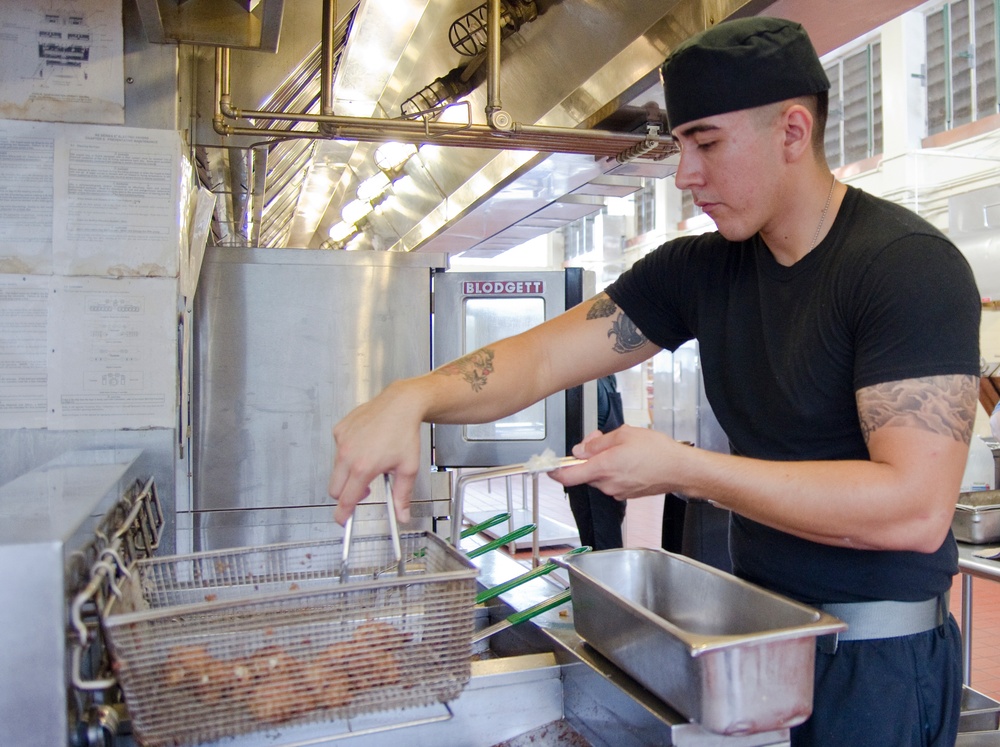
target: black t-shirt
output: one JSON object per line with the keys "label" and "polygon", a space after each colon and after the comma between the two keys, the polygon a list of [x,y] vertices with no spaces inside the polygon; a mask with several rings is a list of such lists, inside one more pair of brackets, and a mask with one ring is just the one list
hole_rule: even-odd
{"label": "black t-shirt", "polygon": [[[735,244],[714,233],[671,241],[642,258],[606,291],[651,342],[672,351],[691,338],[698,339],[707,397],[736,454],[770,460],[813,460],[868,459],[868,453],[859,425],[855,396],[857,389],[889,381],[945,374],[978,375],[980,300],[970,268],[961,253],[941,233],[907,209],[850,188],[829,234],[815,249],[790,268],[779,265],[759,237]],[[777,591],[810,603],[892,599],[910,601],[926,599],[949,588],[957,567],[957,550],[951,534],[936,553],[855,550],[822,545],[780,532],[734,514],[729,537],[735,573]]]}

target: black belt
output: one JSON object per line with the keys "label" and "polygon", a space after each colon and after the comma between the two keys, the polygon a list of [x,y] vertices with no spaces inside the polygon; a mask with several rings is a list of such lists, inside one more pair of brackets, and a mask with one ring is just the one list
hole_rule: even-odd
{"label": "black belt", "polygon": [[947,592],[937,597],[918,602],[879,601],[852,603],[833,603],[818,605],[820,609],[848,623],[848,629],[843,632],[818,637],[817,644],[822,653],[835,653],[839,641],[850,641],[884,639],[917,634],[931,630],[943,624],[948,615]]}

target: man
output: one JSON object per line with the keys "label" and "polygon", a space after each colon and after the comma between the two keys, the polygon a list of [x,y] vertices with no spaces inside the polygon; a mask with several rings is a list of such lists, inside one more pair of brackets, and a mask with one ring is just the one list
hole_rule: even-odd
{"label": "man", "polygon": [[629,367],[692,338],[698,339],[708,400],[731,442],[732,455],[693,449],[655,431],[624,426],[609,434],[591,433],[573,451],[587,462],[552,473],[564,485],[590,483],[617,499],[671,492],[710,500],[731,511],[730,542],[735,574],[783,594],[829,610],[851,626],[838,640],[818,640],[813,716],[791,733],[794,745],[951,745],[955,739],[962,687],[958,628],[943,604],[957,568],[957,550],[949,527],[968,451],[977,402],[979,300],[968,264],[945,237],[911,212],[835,181],[824,159],[823,138],[829,84],[807,34],[797,23],[758,17],[723,23],[678,46],[662,66],[669,126],[681,152],[676,181],[716,223],[718,232],[669,242],[642,259],[599,296],[526,333],[499,342],[424,376],[395,383],[334,427],[337,452],[329,488],[342,523],[379,473],[395,475],[397,509],[404,516],[418,463],[419,422],[488,422],[562,389]]}

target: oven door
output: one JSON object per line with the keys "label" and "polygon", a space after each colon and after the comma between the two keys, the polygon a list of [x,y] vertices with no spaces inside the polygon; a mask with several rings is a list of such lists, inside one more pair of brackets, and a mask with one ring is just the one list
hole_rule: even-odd
{"label": "oven door", "polygon": [[[499,339],[519,333],[556,316],[582,299],[583,273],[575,267],[564,271],[540,271],[436,273],[434,282],[433,359],[436,368]],[[567,438],[576,443],[582,436],[582,415],[578,405],[580,392],[557,393],[517,413],[490,423],[466,425],[435,425],[433,429],[435,462],[438,467],[488,467],[525,462],[532,456],[550,448],[557,456],[567,455]]]}

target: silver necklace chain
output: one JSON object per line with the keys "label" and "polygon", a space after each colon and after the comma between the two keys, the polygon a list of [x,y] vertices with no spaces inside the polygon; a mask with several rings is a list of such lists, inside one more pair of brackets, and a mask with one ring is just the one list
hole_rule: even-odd
{"label": "silver necklace chain", "polygon": [[816,247],[822,229],[824,225],[832,199],[832,196],[836,182],[836,178],[835,175],[831,175],[831,184],[822,213],[810,246],[810,250]]}

